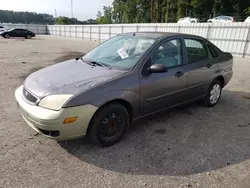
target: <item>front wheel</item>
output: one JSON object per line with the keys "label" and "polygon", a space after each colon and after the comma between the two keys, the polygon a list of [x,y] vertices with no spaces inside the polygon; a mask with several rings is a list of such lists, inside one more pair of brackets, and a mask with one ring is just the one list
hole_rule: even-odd
{"label": "front wheel", "polygon": [[4,37],[5,38],[9,39],[10,37],[10,35],[9,34],[5,34]]}
{"label": "front wheel", "polygon": [[90,128],[89,136],[92,142],[96,144],[98,144],[102,146],[109,146],[113,145],[121,140],[121,139],[124,135],[129,125],[130,121],[129,113],[123,105],[116,103],[112,103],[105,106],[93,117],[93,121],[91,121]]}
{"label": "front wheel", "polygon": [[221,82],[218,80],[214,80],[211,84],[208,90],[208,92],[205,98],[205,104],[207,107],[211,107],[217,104],[221,96],[222,89]]}

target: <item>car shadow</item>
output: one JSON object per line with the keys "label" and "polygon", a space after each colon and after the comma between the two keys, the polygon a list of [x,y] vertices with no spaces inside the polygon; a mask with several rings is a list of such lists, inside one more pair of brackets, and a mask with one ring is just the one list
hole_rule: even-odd
{"label": "car shadow", "polygon": [[71,154],[83,161],[97,166],[101,168],[116,172],[141,175],[168,175],[173,176],[184,175],[188,175],[210,171],[218,169],[244,161],[250,158],[250,93],[229,91],[225,90],[219,104],[212,108],[208,108],[195,104],[187,105],[170,111],[166,111],[147,118],[139,122],[135,122],[130,130],[123,140],[116,145],[106,148],[91,145],[82,139],[60,142],[59,145]]}

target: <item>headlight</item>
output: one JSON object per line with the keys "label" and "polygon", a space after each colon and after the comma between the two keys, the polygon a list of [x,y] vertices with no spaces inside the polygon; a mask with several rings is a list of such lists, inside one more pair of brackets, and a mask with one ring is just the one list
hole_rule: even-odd
{"label": "headlight", "polygon": [[53,110],[60,110],[66,101],[71,97],[73,96],[71,95],[66,95],[60,94],[62,95],[51,95],[44,98],[40,101],[38,105],[41,107]]}

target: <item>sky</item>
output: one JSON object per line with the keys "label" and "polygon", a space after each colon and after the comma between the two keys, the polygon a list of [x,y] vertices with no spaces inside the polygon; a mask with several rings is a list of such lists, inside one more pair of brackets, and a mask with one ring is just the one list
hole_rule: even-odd
{"label": "sky", "polygon": [[[55,16],[55,10],[56,8],[57,16],[64,16],[71,17],[71,0],[1,0],[2,2],[1,1],[0,9],[4,10],[23,11],[28,11],[42,13],[47,13],[52,15]],[[106,5],[107,6],[112,4],[113,0],[72,0],[73,2],[73,17],[78,19],[81,20],[85,20],[91,18],[95,19],[97,14],[98,10],[102,10],[102,7]]]}

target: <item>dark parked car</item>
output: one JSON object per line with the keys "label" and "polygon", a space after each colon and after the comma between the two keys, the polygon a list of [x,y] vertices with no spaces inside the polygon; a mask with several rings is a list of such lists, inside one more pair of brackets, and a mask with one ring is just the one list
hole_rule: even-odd
{"label": "dark parked car", "polygon": [[32,128],[46,137],[58,140],[70,139],[88,135],[92,141],[105,146],[112,145],[120,140],[134,119],[138,119],[150,114],[182,104],[202,99],[207,107],[212,107],[219,101],[222,89],[230,80],[232,76],[233,56],[229,53],[223,52],[210,42],[202,37],[184,34],[172,33],[163,33],[139,32],[122,34],[112,38],[101,44],[83,57],[53,65],[33,73],[24,82],[15,92],[17,103],[23,117]]}
{"label": "dark parked car", "polygon": [[36,36],[34,32],[33,34],[33,32],[26,29],[22,29],[16,28],[15,29],[11,29],[7,31],[2,32],[0,35],[5,38],[16,37],[23,37],[28,39],[32,39],[31,38]]}

